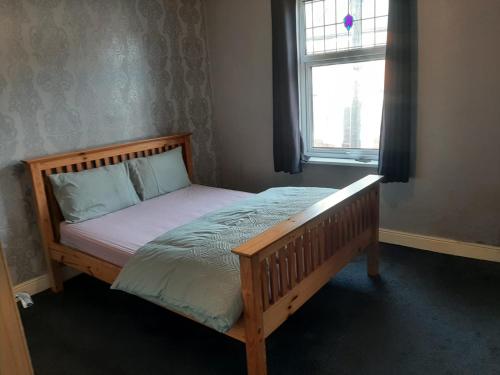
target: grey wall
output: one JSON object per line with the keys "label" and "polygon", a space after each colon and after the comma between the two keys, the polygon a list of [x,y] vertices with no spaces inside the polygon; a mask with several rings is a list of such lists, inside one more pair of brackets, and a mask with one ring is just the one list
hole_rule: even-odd
{"label": "grey wall", "polygon": [[[500,30],[500,2],[496,0],[419,0],[419,58],[418,127],[416,137],[415,179],[409,184],[384,185],[382,193],[382,227],[415,233],[440,236],[460,240],[500,245],[500,95],[500,51],[497,47]],[[211,74],[214,98],[215,130],[221,182],[226,187],[255,191],[274,185],[296,184],[341,187],[375,170],[362,168],[308,165],[302,175],[292,176],[274,173],[272,157],[272,89],[270,0],[211,0],[206,3]]]}
{"label": "grey wall", "polygon": [[189,130],[194,131],[194,152],[197,181],[215,183],[215,162],[212,133],[210,89],[208,83],[204,15],[201,0],[0,0],[0,240],[4,243],[14,282],[21,282],[44,272],[43,258],[34,214],[29,180],[19,160],[51,153]]}

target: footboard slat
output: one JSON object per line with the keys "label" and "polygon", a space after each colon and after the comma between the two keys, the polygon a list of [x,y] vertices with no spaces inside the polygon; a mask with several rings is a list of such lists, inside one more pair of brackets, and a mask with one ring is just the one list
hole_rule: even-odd
{"label": "footboard slat", "polygon": [[295,287],[297,280],[297,263],[296,244],[297,240],[295,241],[289,245],[288,262],[290,266],[289,269],[289,273],[290,271],[289,277],[290,289],[292,289]]}
{"label": "footboard slat", "polygon": [[319,232],[320,238],[319,236],[320,256],[320,262],[321,264],[328,258],[326,246],[326,228],[328,224],[330,218],[328,217],[327,216],[326,220],[321,223],[319,228]]}
{"label": "footboard slat", "polygon": [[280,280],[280,297],[284,295],[288,292],[289,289],[288,284],[288,275],[289,271],[288,267],[289,265],[286,260],[287,255],[289,250],[286,248],[281,248],[278,253],[279,261],[278,261]]}
{"label": "footboard slat", "polygon": [[319,258],[319,248],[318,244],[319,240],[318,233],[318,229],[319,228],[315,227],[310,230],[311,249],[311,267],[310,272],[314,271],[317,267],[319,262],[318,256]]}
{"label": "footboard slat", "polygon": [[305,238],[305,244],[303,254],[304,255],[305,271],[304,276],[306,277],[311,273],[312,269],[312,252],[311,233],[310,229],[306,229]]}
{"label": "footboard slat", "polygon": [[333,251],[332,237],[331,235],[333,231],[332,220],[333,219],[329,217],[325,227],[325,245],[326,255],[325,253],[326,258],[328,258],[332,255]]}
{"label": "footboard slat", "polygon": [[270,303],[269,278],[269,269],[267,260],[260,263],[261,267],[261,276],[262,294],[264,310],[265,310],[269,307]]}
{"label": "footboard slat", "polygon": [[304,252],[304,240],[303,236],[300,236],[297,241],[295,252],[296,252],[297,270],[297,277],[296,282],[299,283],[304,277],[305,273]]}
{"label": "footboard slat", "polygon": [[269,288],[271,289],[272,293],[271,304],[276,302],[278,298],[279,292],[279,282],[278,278],[277,261],[276,253],[272,253],[268,261],[270,273],[270,283]]}

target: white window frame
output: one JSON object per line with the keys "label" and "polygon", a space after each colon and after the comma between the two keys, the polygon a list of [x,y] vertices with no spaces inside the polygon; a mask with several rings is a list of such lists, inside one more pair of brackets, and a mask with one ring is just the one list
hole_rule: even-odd
{"label": "white window frame", "polygon": [[311,157],[339,159],[348,159],[364,161],[378,161],[379,149],[328,148],[314,147],[313,142],[313,99],[312,76],[312,68],[318,66],[385,60],[386,45],[366,48],[361,48],[342,51],[307,55],[306,48],[305,17],[305,2],[302,0],[297,0],[297,32],[299,72],[299,83],[300,101],[299,105],[300,111],[300,125],[303,137],[304,145],[304,153],[307,157]]}

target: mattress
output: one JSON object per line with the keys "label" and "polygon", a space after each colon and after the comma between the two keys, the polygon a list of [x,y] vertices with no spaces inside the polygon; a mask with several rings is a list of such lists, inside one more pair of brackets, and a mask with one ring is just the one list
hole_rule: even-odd
{"label": "mattress", "polygon": [[118,266],[123,267],[137,250],[149,242],[171,230],[194,220],[212,211],[216,210],[254,195],[249,193],[200,185],[192,185],[183,189],[142,202],[136,205],[98,218],[75,224],[61,223],[60,231],[61,237],[61,243]]}

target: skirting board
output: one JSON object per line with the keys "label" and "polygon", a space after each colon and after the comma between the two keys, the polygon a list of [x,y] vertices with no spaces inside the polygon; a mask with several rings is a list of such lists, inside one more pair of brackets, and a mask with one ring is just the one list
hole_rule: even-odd
{"label": "skirting board", "polygon": [[[500,247],[471,243],[462,242],[448,239],[415,234],[385,229],[380,229],[379,234],[379,238],[380,242],[399,245],[417,249],[458,256],[490,261],[500,262]],[[25,292],[34,295],[50,288],[50,284],[48,275],[42,275],[33,279],[29,280],[14,287],[14,293]],[[64,275],[66,280],[75,276],[79,273],[68,270]]]}
{"label": "skirting board", "polygon": [[17,285],[13,287],[14,294],[25,292],[31,295],[34,295],[43,291],[50,288],[50,283],[48,275],[45,274],[26,281]]}
{"label": "skirting board", "polygon": [[417,249],[470,258],[489,261],[500,262],[500,247],[473,243],[463,242],[444,238],[421,235],[385,229],[381,228],[379,232],[379,241],[385,243],[400,245]]}
{"label": "skirting board", "polygon": [[[32,295],[42,292],[50,288],[50,282],[49,278],[47,274],[42,275],[26,281],[17,285],[13,287],[14,294],[25,292]],[[62,269],[62,273],[64,280],[68,280],[80,274],[80,272],[66,267]]]}

